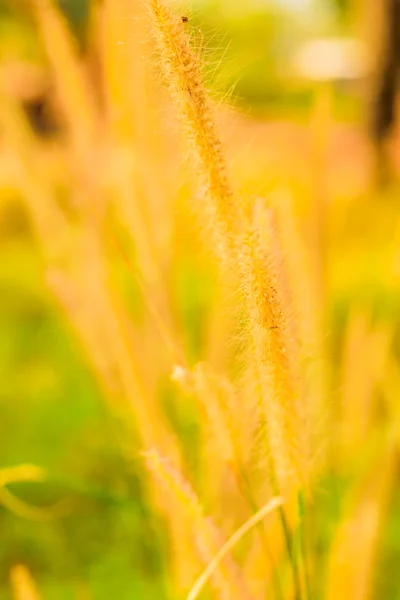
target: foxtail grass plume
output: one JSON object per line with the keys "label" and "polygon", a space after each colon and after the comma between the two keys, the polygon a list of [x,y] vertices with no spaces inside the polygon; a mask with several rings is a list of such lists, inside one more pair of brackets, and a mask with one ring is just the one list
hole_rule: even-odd
{"label": "foxtail grass plume", "polygon": [[267,407],[266,419],[268,423],[269,435],[273,438],[270,442],[274,462],[280,463],[272,468],[281,472],[286,481],[294,475],[297,481],[304,481],[304,466],[298,441],[300,426],[296,416],[299,406],[299,401],[291,356],[293,341],[287,334],[287,307],[282,300],[279,275],[274,268],[272,255],[275,239],[271,234],[268,249],[261,247],[259,234],[250,223],[246,224],[245,213],[228,180],[222,145],[217,133],[213,112],[203,81],[200,58],[192,48],[188,34],[182,20],[159,0],[150,0],[159,58],[166,82],[186,123],[186,130],[192,142],[193,151],[206,184],[206,197],[211,201],[216,229],[223,237],[223,247],[228,248],[231,259],[236,264],[247,309],[251,342],[258,373],[258,384],[262,398],[262,406]]}
{"label": "foxtail grass plume", "polygon": [[186,133],[192,144],[193,154],[196,159],[205,190],[205,199],[209,201],[210,222],[216,226],[216,234],[218,238],[222,233],[222,244],[226,244],[226,236],[237,230],[240,223],[240,211],[227,175],[227,169],[222,144],[218,134],[211,102],[205,88],[201,67],[201,59],[191,46],[186,26],[179,15],[175,14],[168,6],[158,0],[149,0],[153,17],[154,29],[158,47],[158,53],[164,77],[186,126]]}

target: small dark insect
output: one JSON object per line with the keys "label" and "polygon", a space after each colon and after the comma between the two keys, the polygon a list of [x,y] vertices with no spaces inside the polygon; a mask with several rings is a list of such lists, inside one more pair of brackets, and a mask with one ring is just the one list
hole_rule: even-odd
{"label": "small dark insect", "polygon": [[187,23],[189,20],[190,19],[186,16],[182,16],[181,19],[182,17],[182,22],[185,23]]}

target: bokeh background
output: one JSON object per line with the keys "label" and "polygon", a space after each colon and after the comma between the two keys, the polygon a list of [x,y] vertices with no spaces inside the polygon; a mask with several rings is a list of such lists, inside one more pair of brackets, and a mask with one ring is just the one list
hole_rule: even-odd
{"label": "bokeh background", "polygon": [[[335,413],[344,394],[350,406],[354,399],[354,423],[363,420],[364,405],[372,414],[370,428],[349,433],[348,460],[351,464],[357,445],[375,446],[391,422],[397,447],[400,383],[398,352],[400,286],[399,149],[396,125],[376,130],[377,88],[375,72],[387,38],[378,5],[358,0],[208,0],[177,7],[186,15],[195,40],[206,56],[206,78],[213,95],[220,100],[220,118],[228,143],[228,156],[238,187],[252,197],[289,193],[295,200],[299,218],[320,263],[325,301],[324,343],[328,349],[331,371],[329,401]],[[164,524],[148,507],[142,460],[134,444],[135,434],[129,422],[113,411],[67,315],[49,288],[45,257],[37,242],[22,187],[16,184],[4,119],[0,131],[0,412],[0,600],[36,598],[33,586],[42,599],[88,600],[168,598],[168,572],[160,550],[168,545]],[[40,155],[42,180],[56,169],[52,145],[62,133],[57,102],[53,102],[49,62],[38,28],[24,0],[0,1],[0,75],[49,150]],[[209,307],[213,305],[215,272],[191,247],[190,229],[175,243],[183,257],[176,263],[171,286],[185,334],[185,349],[192,362],[199,360],[207,343]],[[400,599],[400,503],[398,455],[396,450],[389,497],[385,507],[369,592],[352,598]],[[188,448],[188,460],[196,463],[197,415],[184,402],[175,407],[173,385],[167,376],[158,378],[153,389]],[[81,57],[89,57],[92,46],[90,15],[98,3],[81,0],[60,0],[59,5],[68,19]],[[331,483],[332,472],[320,485],[325,517],[318,524],[321,549],[340,513],[343,487],[352,473],[341,471]],[[125,293],[133,323],[138,324],[138,347],[143,309],[136,283],[119,261],[114,274]],[[184,153],[177,144],[174,171],[179,196],[189,193]],[[143,359],[146,373],[157,356],[144,342]],[[102,319],[95,292],[90,300],[95,318]],[[323,218],[322,239],[315,240],[315,220]],[[125,0],[126,18],[136,20],[135,7]],[[68,202],[68,190],[59,185],[57,202]],[[162,107],[158,112],[168,122],[168,108]],[[94,173],[111,167],[93,164]],[[121,44],[136,43],[122,34]],[[324,597],[320,589],[314,598]]]}

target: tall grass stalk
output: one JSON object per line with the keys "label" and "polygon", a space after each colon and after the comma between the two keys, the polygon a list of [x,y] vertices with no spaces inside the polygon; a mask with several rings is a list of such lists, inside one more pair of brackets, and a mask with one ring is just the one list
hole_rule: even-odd
{"label": "tall grass stalk", "polygon": [[[210,564],[216,551],[216,529],[209,518],[205,516],[203,507],[188,481],[183,476],[168,460],[160,456],[155,450],[146,453],[145,457],[148,468],[163,484],[189,517],[192,534],[199,557],[205,566]],[[241,579],[240,573],[231,560],[212,570],[212,581],[219,598],[228,600],[235,597],[242,598],[251,598]]]}
{"label": "tall grass stalk", "polygon": [[199,595],[207,580],[211,577],[218,565],[224,557],[240,539],[254,527],[271,512],[275,509],[282,503],[282,499],[278,498],[273,498],[267,505],[263,507],[256,513],[234,533],[219,551],[195,583],[188,595],[187,600],[195,600]]}
{"label": "tall grass stalk", "polygon": [[[244,428],[240,422],[238,413],[240,401],[231,383],[213,373],[208,366],[199,362],[191,372],[181,366],[176,367],[173,374],[173,379],[180,384],[185,391],[194,394],[206,416],[211,432],[211,436],[215,443],[210,459],[214,464],[216,453],[222,460],[222,466],[228,468],[232,473],[239,493],[243,498],[254,515],[259,513],[258,505],[251,480],[247,471],[245,455],[244,451],[249,444],[249,440],[244,439],[243,432]],[[267,532],[262,522],[256,522],[262,545],[267,558],[272,568],[275,593],[278,599],[282,598],[281,584],[277,571]],[[224,472],[213,470],[213,476],[222,477]],[[211,468],[208,461],[205,469]],[[220,494],[220,486],[217,490]]]}
{"label": "tall grass stalk", "polygon": [[[274,268],[272,247],[275,241],[271,234],[269,241],[270,249],[261,248],[258,234],[245,225],[245,212],[234,193],[228,178],[222,145],[217,132],[213,114],[203,81],[200,58],[191,47],[189,38],[181,19],[159,0],[150,0],[158,52],[165,79],[183,117],[205,187],[206,196],[212,209],[211,220],[218,235],[222,235],[222,244],[237,265],[248,315],[249,331],[256,363],[262,408],[265,412],[265,422],[268,433],[268,446],[271,453],[270,470],[276,493],[294,477],[300,485],[304,485],[306,469],[302,456],[303,452],[299,438],[301,423],[296,413],[301,408],[296,379],[292,369],[293,361],[291,355],[293,344],[288,334],[286,316],[287,310],[280,292],[279,278]],[[301,594],[296,562],[291,551],[297,597]],[[284,528],[288,536],[288,528],[284,523]]]}

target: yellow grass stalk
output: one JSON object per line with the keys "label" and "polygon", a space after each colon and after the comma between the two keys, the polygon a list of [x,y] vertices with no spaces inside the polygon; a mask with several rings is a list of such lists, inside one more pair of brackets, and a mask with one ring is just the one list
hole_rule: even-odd
{"label": "yellow grass stalk", "polygon": [[239,458],[241,454],[241,446],[235,421],[235,391],[229,383],[216,375],[203,363],[199,363],[194,368],[192,373],[193,387],[194,392],[207,416],[208,422],[212,428],[213,436],[216,442],[218,455],[229,465],[235,466],[238,462],[242,462]]}
{"label": "yellow grass stalk", "polygon": [[151,447],[156,443],[176,458],[179,454],[173,439],[167,432],[167,428],[151,393],[151,387],[144,381],[138,360],[139,350],[135,343],[134,333],[131,329],[130,320],[123,307],[121,300],[112,285],[109,275],[109,264],[97,231],[86,228],[74,242],[78,243],[77,254],[71,253],[71,262],[69,271],[65,272],[56,268],[49,272],[48,281],[70,319],[89,357],[93,362],[100,379],[106,383],[106,397],[110,399],[113,407],[127,415],[131,410],[135,418],[134,422],[141,447]]}
{"label": "yellow grass stalk", "polygon": [[383,525],[391,490],[395,484],[397,445],[390,437],[384,441],[385,448],[381,454],[374,460],[364,481],[359,485],[341,522],[332,545],[326,582],[325,595],[326,600],[368,600],[371,596],[376,554],[380,535]]}
{"label": "yellow grass stalk", "polygon": [[[150,209],[150,197],[156,204],[161,205],[166,199],[161,197],[161,190],[154,184],[149,185],[148,173],[144,172],[133,150],[109,143],[109,179],[107,183],[107,190],[111,203],[115,206],[118,219],[125,231],[129,232],[132,243],[136,251],[138,273],[133,275],[136,279],[139,275],[147,303],[157,312],[164,326],[174,340],[176,346],[180,345],[167,291],[167,277],[169,269],[169,251],[164,248],[165,242],[158,243],[155,223],[159,223],[160,215]],[[162,226],[168,228],[170,215],[162,222]],[[159,209],[162,215],[166,211],[164,207]],[[135,140],[131,140],[132,146]]]}
{"label": "yellow grass stalk", "polygon": [[20,564],[21,565],[14,565],[10,571],[10,578],[13,597],[14,600],[41,600],[37,590],[36,585],[28,568],[24,565]]}
{"label": "yellow grass stalk", "polygon": [[205,423],[203,450],[204,448],[204,466],[203,473],[208,491],[214,492],[215,499],[220,502],[222,498],[227,498],[228,502],[232,503],[232,496],[229,494],[232,482],[249,505],[252,511],[257,509],[255,499],[250,489],[245,467],[246,461],[251,452],[251,434],[248,420],[246,419],[233,385],[226,379],[218,375],[207,365],[199,362],[191,371],[179,365],[175,366],[172,376],[173,380],[178,383],[184,392],[195,397],[205,418],[200,421]]}
{"label": "yellow grass stalk", "polygon": [[[153,450],[145,453],[146,464],[149,470],[163,485],[184,511],[189,523],[198,556],[203,564],[207,565],[211,562],[216,551],[217,537],[217,531],[210,519],[206,517],[202,504],[190,484],[176,468],[156,451]],[[230,560],[225,562],[212,572],[212,583],[219,598],[226,600],[236,598],[249,598],[234,563]]]}
{"label": "yellow grass stalk", "polygon": [[310,408],[313,414],[320,418],[323,409],[324,391],[323,336],[323,310],[318,292],[317,275],[312,267],[311,253],[306,244],[295,215],[294,199],[288,190],[282,190],[272,198],[271,205],[276,223],[276,229],[279,242],[284,258],[284,266],[287,276],[290,310],[294,327],[294,334],[299,345],[301,368],[305,373],[304,379],[307,385],[307,390],[312,396]]}
{"label": "yellow grass stalk", "polygon": [[145,6],[138,0],[133,0],[128,3],[106,0],[99,11],[97,37],[99,57],[102,68],[103,93],[108,124],[112,137],[129,144],[133,143],[138,150],[138,141],[141,152],[146,153],[146,145],[149,135],[151,124],[151,114],[147,86],[147,65],[144,58],[145,39],[147,32],[144,26],[146,22],[144,18]]}
{"label": "yellow grass stalk", "polygon": [[253,528],[269,514],[282,504],[283,500],[280,498],[273,498],[253,516],[249,519],[238,529],[236,531],[222,547],[194,584],[187,597],[187,600],[196,600],[207,582],[213,574],[226,555],[231,552],[232,548]]}
{"label": "yellow grass stalk", "polygon": [[[224,485],[222,478],[227,466],[233,476],[240,492],[249,501],[249,483],[246,473],[246,467],[253,448],[253,432],[252,416],[248,412],[245,398],[240,399],[232,383],[214,371],[210,366],[204,363],[197,363],[192,370],[176,364],[172,374],[172,380],[179,384],[182,390],[187,394],[194,395],[205,417],[207,426],[205,440],[207,446],[205,450],[211,464],[206,467],[207,479],[217,477],[212,486],[218,488],[218,494],[221,494],[221,485]],[[250,509],[255,511],[256,505],[255,498],[251,495]]]}
{"label": "yellow grass stalk", "polygon": [[265,433],[264,442],[270,478],[273,492],[282,494],[289,500],[285,512],[279,508],[288,553],[292,563],[296,598],[302,598],[308,595],[306,580],[302,583],[300,573],[300,562],[304,561],[303,550],[294,550],[290,528],[301,527],[298,508],[298,494],[309,491],[309,462],[307,454],[305,427],[307,422],[303,390],[301,380],[298,350],[289,319],[289,307],[285,284],[285,274],[282,267],[283,257],[279,246],[270,211],[263,211],[256,223],[248,232],[238,253],[238,261],[241,272],[242,286],[248,314],[248,331],[253,359],[254,383]]}
{"label": "yellow grass stalk", "polygon": [[[107,192],[124,232],[128,231],[135,249],[140,276],[146,301],[159,316],[159,321],[177,346],[181,346],[168,292],[168,279],[171,256],[170,238],[172,227],[172,221],[169,200],[168,183],[157,159],[164,142],[161,136],[154,136],[158,116],[153,108],[155,94],[149,83],[149,67],[145,58],[147,54],[148,21],[146,9],[140,0],[135,0],[129,4],[106,0],[98,10],[97,21],[97,45],[96,50],[101,67],[99,77],[103,89],[104,107],[107,138]],[[149,331],[154,324],[148,319]]]}
{"label": "yellow grass stalk", "polygon": [[235,199],[231,185],[228,179],[224,153],[215,122],[213,109],[204,85],[199,55],[192,49],[186,27],[181,18],[162,2],[158,0],[149,0],[153,16],[154,29],[158,47],[158,51],[165,80],[173,96],[186,125],[186,132],[192,143],[194,156],[197,161],[205,189],[205,199],[210,202],[209,210],[212,224],[216,229],[217,238],[225,246],[227,241],[226,236],[237,230],[240,223],[240,213],[239,206]]}
{"label": "yellow grass stalk", "polygon": [[282,252],[279,246],[272,218],[272,212],[265,209],[257,213],[255,226],[249,230],[240,260],[243,273],[243,289],[248,311],[248,327],[255,359],[256,384],[261,395],[261,408],[264,413],[277,482],[282,492],[289,491],[293,485],[306,485],[307,475],[307,461],[303,442],[304,422],[304,404],[300,380],[298,347],[289,317],[290,306],[286,291]]}
{"label": "yellow grass stalk", "polygon": [[60,233],[65,226],[65,218],[58,205],[54,202],[49,186],[49,174],[46,170],[46,176],[43,175],[43,164],[39,161],[37,141],[20,107],[12,97],[6,81],[0,78],[0,122],[12,156],[12,167],[11,174],[12,184],[22,196],[24,200],[30,199],[26,204],[27,209],[38,235],[38,240],[47,240],[56,236],[59,246],[64,238]]}
{"label": "yellow grass stalk", "polygon": [[306,477],[311,476],[311,471],[323,462],[323,448],[327,434],[326,425],[328,409],[326,402],[327,366],[325,352],[324,333],[324,317],[318,290],[318,282],[309,251],[301,234],[295,213],[294,200],[288,190],[279,190],[268,203],[260,198],[256,202],[255,223],[261,236],[261,242],[267,253],[271,254],[268,239],[268,222],[266,231],[264,225],[269,214],[272,237],[276,237],[275,250],[275,263],[278,267],[280,286],[287,324],[287,346],[291,348],[292,356],[291,369],[298,393],[299,442],[305,462]]}
{"label": "yellow grass stalk", "polygon": [[98,127],[98,113],[94,98],[80,61],[75,41],[65,18],[55,5],[54,0],[31,0],[41,37],[50,63],[52,67],[52,74],[55,79],[57,98],[67,123],[69,132],[80,159],[88,160],[91,156],[89,151],[92,149]]}
{"label": "yellow grass stalk", "polygon": [[358,450],[364,446],[373,422],[376,407],[375,398],[377,387],[381,382],[388,366],[393,332],[386,326],[372,326],[370,310],[366,312],[355,309],[350,311],[344,343],[344,353],[342,358],[341,433],[341,452],[343,464],[348,464],[348,456],[358,456]]}
{"label": "yellow grass stalk", "polygon": [[[257,499],[249,477],[248,462],[253,448],[252,437],[252,415],[246,414],[247,408],[245,398],[240,399],[233,385],[227,380],[213,372],[211,368],[203,363],[197,363],[192,372],[193,391],[207,417],[208,423],[212,433],[211,437],[214,441],[214,451],[211,452],[210,461],[215,463],[217,455],[224,466],[228,468],[234,479],[234,483],[237,489],[242,496],[252,512],[256,512],[258,508]],[[225,483],[220,479],[219,493],[224,495],[224,491],[221,487]]]}
{"label": "yellow grass stalk", "polygon": [[[254,514],[258,513],[260,492],[256,483],[252,481],[248,467],[255,444],[254,439],[253,415],[249,414],[249,398],[244,396],[240,398],[232,384],[224,378],[218,375],[207,364],[199,363],[190,371],[181,366],[176,366],[171,378],[178,383],[186,393],[193,394],[199,402],[200,406],[206,417],[207,426],[205,444],[204,486],[209,490],[215,490],[215,499],[219,504],[222,511],[222,516],[226,518],[225,504],[231,505],[230,520],[242,514],[244,508]],[[270,530],[266,531],[262,523],[258,523],[258,530],[262,547],[263,563],[263,582],[267,585],[271,584],[271,571],[274,577],[275,557],[280,554],[282,536],[278,533],[274,538],[275,548],[271,550]],[[273,582],[278,599],[281,596],[279,580]],[[238,502],[238,493],[245,503]]]}
{"label": "yellow grass stalk", "polygon": [[327,241],[328,237],[329,209],[328,160],[328,147],[332,124],[332,108],[333,96],[331,84],[325,84],[317,88],[315,103],[310,125],[312,146],[311,144],[310,169],[309,177],[311,186],[309,213],[309,229],[313,251],[310,256],[313,260],[313,268],[316,275],[318,298],[320,305],[324,304],[326,292]]}

